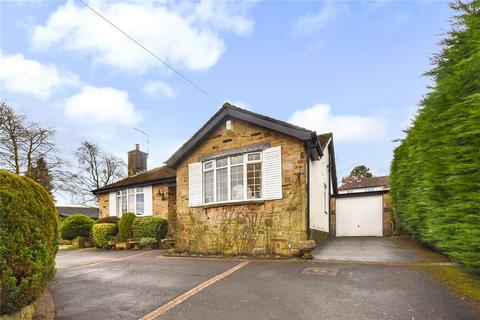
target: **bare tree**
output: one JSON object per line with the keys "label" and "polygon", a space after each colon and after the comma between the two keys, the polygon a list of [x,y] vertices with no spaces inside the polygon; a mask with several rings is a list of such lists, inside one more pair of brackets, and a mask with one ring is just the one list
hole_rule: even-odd
{"label": "bare tree", "polygon": [[24,142],[25,134],[25,126],[24,128],[25,118],[23,115],[16,114],[5,102],[1,102],[0,107],[0,165],[6,169],[14,172],[20,174],[22,165],[21,156],[21,147]]}
{"label": "bare tree", "polygon": [[109,184],[123,177],[126,165],[122,159],[101,149],[97,144],[84,140],[74,154],[78,163],[78,170],[70,174],[65,185],[65,191],[69,192],[75,202],[79,202],[84,205],[97,204],[98,199],[90,192],[94,190]]}

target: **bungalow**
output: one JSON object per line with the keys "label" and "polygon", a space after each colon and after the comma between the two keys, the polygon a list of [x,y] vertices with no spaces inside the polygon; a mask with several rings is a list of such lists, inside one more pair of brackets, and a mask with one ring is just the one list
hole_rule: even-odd
{"label": "bungalow", "polygon": [[[99,197],[100,216],[119,215],[129,210],[139,215],[161,215],[167,217],[171,226],[171,234],[175,236],[177,250],[198,253],[225,254],[267,254],[298,255],[300,241],[310,239],[320,241],[328,236],[330,223],[330,196],[337,193],[333,137],[331,133],[318,136],[315,132],[225,103],[205,124],[166,161],[166,166],[147,171],[142,159],[147,156],[137,148],[129,153],[129,177],[94,191]],[[168,202],[168,206],[154,204]]]}

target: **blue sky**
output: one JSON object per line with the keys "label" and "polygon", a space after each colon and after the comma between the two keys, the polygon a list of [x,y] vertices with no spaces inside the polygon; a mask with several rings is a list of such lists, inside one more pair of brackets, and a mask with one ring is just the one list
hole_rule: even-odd
{"label": "blue sky", "polygon": [[[138,1],[112,2],[95,0],[88,2],[109,19],[221,101],[228,101],[251,110],[322,132],[334,131],[338,177],[344,177],[355,165],[365,164],[377,175],[388,174],[395,139],[403,136],[402,130],[408,125],[418,103],[427,91],[429,79],[421,75],[430,68],[430,57],[437,51],[441,34],[449,29],[450,10],[447,2],[435,1],[272,2],[204,2]],[[141,135],[132,126],[148,132],[150,139],[149,168],[158,166],[201,126],[220,106],[163,66],[76,1],[1,1],[1,50],[0,75],[1,99],[33,120],[57,129],[56,142],[67,160],[83,138],[97,142],[106,150],[126,158],[126,152],[139,142],[146,148]]]}

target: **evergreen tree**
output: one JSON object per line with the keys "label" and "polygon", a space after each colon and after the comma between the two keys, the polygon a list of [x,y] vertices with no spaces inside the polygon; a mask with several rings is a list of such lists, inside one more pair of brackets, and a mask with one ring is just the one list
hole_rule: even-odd
{"label": "evergreen tree", "polygon": [[41,158],[38,158],[35,165],[31,167],[31,168],[28,172],[27,170],[26,176],[30,178],[35,181],[41,185],[51,194],[53,189],[52,178],[51,174],[46,162],[43,157],[39,157]]}
{"label": "evergreen tree", "polygon": [[390,182],[393,201],[399,224],[416,238],[438,249],[464,265],[473,272],[480,274],[480,1],[465,3],[458,1],[450,5],[456,13],[452,23],[452,29],[441,43],[443,50],[433,58],[434,68],[426,74],[433,78],[434,84],[429,92],[420,104],[418,114],[412,125],[406,132],[406,137],[396,149],[391,167]]}
{"label": "evergreen tree", "polygon": [[373,176],[369,168],[364,165],[360,165],[353,168],[348,177],[344,177],[342,180],[343,183],[345,183],[349,180],[360,181],[364,178],[368,178]]}

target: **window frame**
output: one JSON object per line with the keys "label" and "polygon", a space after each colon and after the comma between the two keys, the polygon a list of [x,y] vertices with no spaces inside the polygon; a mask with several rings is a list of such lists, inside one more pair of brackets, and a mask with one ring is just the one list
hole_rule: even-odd
{"label": "window frame", "polygon": [[[145,214],[146,204],[146,193],[144,187],[134,187],[130,188],[126,188],[121,190],[116,191],[115,198],[116,196],[116,216],[120,217],[124,214],[122,213],[131,212],[138,216],[149,216],[149,214]],[[137,211],[137,195],[141,194],[143,195],[143,213],[138,215]],[[131,207],[130,209],[128,197],[133,195],[133,211]],[[127,211],[123,212],[123,204],[124,200],[126,203],[126,210]],[[138,190],[141,189],[141,191]]]}
{"label": "window frame", "polygon": [[[263,176],[264,172],[263,163],[263,151],[253,151],[244,153],[228,155],[206,160],[202,162],[202,205],[213,205],[227,203],[249,202],[256,201],[264,201],[264,180]],[[261,198],[248,198],[247,169],[248,164],[254,164],[257,163],[261,163]],[[238,167],[242,165],[243,189],[243,198],[232,200],[232,167]],[[222,169],[227,167],[227,200],[221,201],[217,201],[217,170]],[[213,201],[209,202],[206,202],[205,185],[205,172],[208,172],[213,170]],[[226,166],[216,167],[216,161],[226,157],[227,161]],[[232,164],[231,158],[239,157],[237,156],[243,156],[243,160],[241,164]],[[253,155],[258,154],[258,159],[249,160],[249,155]],[[206,168],[208,164],[209,168]]]}

